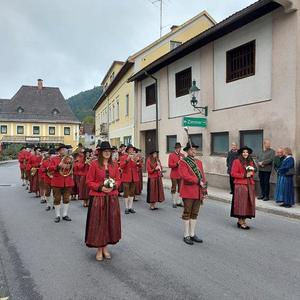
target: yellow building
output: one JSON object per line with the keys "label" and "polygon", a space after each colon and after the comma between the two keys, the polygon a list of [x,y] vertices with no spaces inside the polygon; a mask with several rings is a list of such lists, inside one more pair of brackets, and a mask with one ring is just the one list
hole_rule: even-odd
{"label": "yellow building", "polygon": [[43,146],[55,145],[62,143],[75,147],[77,145],[79,136],[79,121],[75,116],[58,88],[54,87],[44,87],[42,79],[39,79],[37,86],[22,86],[12,99],[8,100],[0,99],[0,144],[5,147],[6,144],[33,144]]}
{"label": "yellow building", "polygon": [[109,140],[112,145],[118,146],[122,143],[126,144],[131,143],[135,144],[135,117],[138,112],[135,109],[134,82],[128,82],[128,79],[135,73],[146,66],[184,43],[200,33],[213,26],[215,22],[206,12],[202,12],[180,26],[172,26],[170,32],[138,52],[129,57],[126,62],[118,61],[114,61],[100,84],[104,87],[104,91],[94,108],[95,114],[95,127],[96,141]]}

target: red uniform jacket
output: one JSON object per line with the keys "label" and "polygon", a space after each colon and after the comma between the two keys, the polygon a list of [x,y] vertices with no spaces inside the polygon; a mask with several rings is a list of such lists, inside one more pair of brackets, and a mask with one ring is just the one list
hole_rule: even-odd
{"label": "red uniform jacket", "polygon": [[141,164],[137,163],[130,159],[131,160],[127,161],[128,157],[128,154],[125,154],[121,157],[120,162],[120,167],[122,171],[122,182],[137,182],[140,180],[140,176],[138,171],[141,166]]}
{"label": "red uniform jacket", "polygon": [[32,154],[29,152],[27,152],[26,159],[26,171],[30,171],[31,169],[31,159],[33,155],[34,154]]}
{"label": "red uniform jacket", "polygon": [[121,182],[120,178],[120,174],[117,163],[113,163],[113,164],[108,166],[109,176],[110,178],[114,179],[116,184],[116,188],[109,193],[99,192],[99,188],[103,186],[104,181],[106,178],[106,173],[105,168],[104,166],[100,166],[98,160],[94,160],[91,164],[88,171],[86,179],[86,183],[88,186],[90,190],[89,195],[94,196],[98,196],[113,195],[117,196],[118,194],[118,188]]}
{"label": "red uniform jacket", "polygon": [[[249,178],[246,177],[246,169],[247,165],[243,165],[241,161],[239,159],[235,159],[237,160],[234,160],[231,171],[231,176],[234,177],[234,184],[238,184],[247,185],[248,183],[252,185],[256,184],[255,183],[253,177]],[[251,160],[250,165],[250,166],[255,167],[254,161],[253,163]]]}
{"label": "red uniform jacket", "polygon": [[27,154],[28,152],[25,150],[23,150],[19,152],[18,155],[18,160],[20,165],[20,169],[22,170],[26,168],[25,167],[24,161],[26,160]]}
{"label": "red uniform jacket", "polygon": [[158,178],[162,176],[162,172],[159,170],[155,170],[155,169],[158,165],[162,168],[160,161],[159,162],[151,163],[151,159],[149,157],[146,162],[146,167],[148,174],[148,178]]}
{"label": "red uniform jacket", "polygon": [[47,160],[43,160],[39,171],[39,175],[45,183],[49,184],[50,186],[51,182],[51,179],[47,174],[50,164],[50,159],[45,159]]}
{"label": "red uniform jacket", "polygon": [[60,156],[55,156],[51,158],[50,163],[48,170],[53,173],[53,177],[51,180],[51,186],[54,187],[62,188],[65,187],[73,187],[74,185],[73,176],[72,174],[66,177],[62,176],[59,172],[59,165],[61,161],[62,157]]}
{"label": "red uniform jacket", "polygon": [[179,163],[182,157],[183,158],[184,158],[184,154],[182,153],[177,154],[174,150],[174,152],[169,154],[168,163],[169,168],[171,168],[170,177],[172,179],[180,179],[179,167]]}
{"label": "red uniform jacket", "polygon": [[[179,162],[179,171],[181,178],[180,197],[187,199],[202,200],[204,195],[204,190],[200,185],[198,181],[198,178],[187,163],[183,160]],[[205,185],[206,184],[206,180],[205,175],[203,168],[202,162],[200,160],[196,159],[195,160],[197,165],[202,175],[202,181]]]}
{"label": "red uniform jacket", "polygon": [[82,161],[78,162],[78,175],[81,176],[86,176],[88,172],[89,168],[89,164],[86,164],[85,161],[81,160]]}
{"label": "red uniform jacket", "polygon": [[42,156],[32,155],[31,154],[30,160],[30,164],[31,168],[39,168],[42,160]]}

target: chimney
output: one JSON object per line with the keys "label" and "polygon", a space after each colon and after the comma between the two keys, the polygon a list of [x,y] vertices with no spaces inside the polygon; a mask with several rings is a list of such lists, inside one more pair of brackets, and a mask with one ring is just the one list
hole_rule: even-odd
{"label": "chimney", "polygon": [[172,25],[170,28],[171,32],[172,31],[176,30],[179,26],[177,25]]}
{"label": "chimney", "polygon": [[38,79],[37,82],[37,84],[38,90],[42,90],[43,86],[43,80],[42,79]]}

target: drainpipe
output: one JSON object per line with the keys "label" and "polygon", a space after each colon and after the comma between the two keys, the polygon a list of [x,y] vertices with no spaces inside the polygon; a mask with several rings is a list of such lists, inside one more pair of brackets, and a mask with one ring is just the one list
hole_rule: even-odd
{"label": "drainpipe", "polygon": [[145,72],[144,74],[148,77],[153,79],[155,82],[155,93],[156,109],[156,139],[155,143],[156,149],[154,150],[159,151],[159,139],[158,116],[158,94],[157,90],[158,86],[158,79],[152,75]]}

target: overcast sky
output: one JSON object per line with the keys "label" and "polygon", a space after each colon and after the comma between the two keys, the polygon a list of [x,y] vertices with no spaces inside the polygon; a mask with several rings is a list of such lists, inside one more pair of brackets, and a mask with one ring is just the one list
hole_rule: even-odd
{"label": "overcast sky", "polygon": [[[113,60],[124,60],[129,56],[159,38],[159,12],[158,3],[152,4],[153,0],[72,0],[65,1],[58,0],[0,0],[0,98],[11,98],[22,85],[35,85],[38,78],[43,78],[45,86],[58,86],[66,98],[100,84],[102,79]],[[256,0],[164,0],[163,25],[165,26],[163,33],[167,33],[172,24],[180,25],[203,10],[207,11],[218,22],[255,1]]]}

